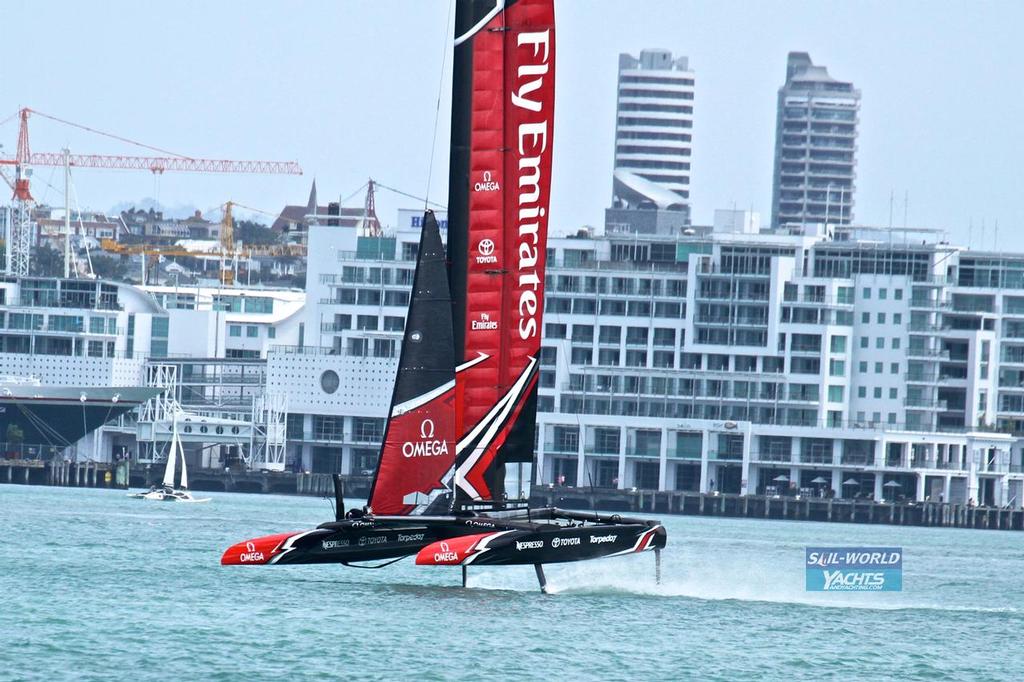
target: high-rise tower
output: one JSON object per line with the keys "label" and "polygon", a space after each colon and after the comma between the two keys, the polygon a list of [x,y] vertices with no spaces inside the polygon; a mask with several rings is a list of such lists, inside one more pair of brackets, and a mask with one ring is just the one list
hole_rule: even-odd
{"label": "high-rise tower", "polygon": [[612,207],[606,212],[606,223],[609,228],[641,232],[665,232],[689,224],[690,210],[689,206],[694,92],[694,73],[689,69],[687,57],[674,58],[669,50],[646,49],[637,57],[622,53],[619,58],[614,175]]}
{"label": "high-rise tower", "polygon": [[855,181],[855,160],[860,91],[854,88],[852,83],[839,81],[831,77],[825,67],[814,65],[806,52],[790,52],[788,56],[786,83],[778,92],[772,215],[772,224],[776,227],[789,223],[821,222],[844,225],[851,223],[853,216]]}

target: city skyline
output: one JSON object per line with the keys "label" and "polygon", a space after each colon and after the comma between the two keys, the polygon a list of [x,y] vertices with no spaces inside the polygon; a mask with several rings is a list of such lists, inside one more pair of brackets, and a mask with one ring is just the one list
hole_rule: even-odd
{"label": "city skyline", "polygon": [[[602,223],[613,162],[617,54],[655,47],[688,56],[701,81],[695,105],[692,193],[693,223],[708,224],[715,208],[754,208],[769,222],[776,93],[788,51],[805,51],[863,92],[858,160],[857,222],[884,226],[889,223],[891,195],[893,224],[903,225],[905,196],[909,224],[949,230],[949,240],[993,250],[999,221],[999,249],[1024,250],[1024,238],[1013,233],[1024,217],[1016,198],[1020,185],[1014,163],[1024,150],[1024,140],[1010,135],[1023,104],[1003,86],[1023,64],[1012,35],[1023,10],[1009,3],[981,8],[966,3],[881,5],[802,4],[800,11],[781,12],[781,3],[747,8],[739,17],[734,4],[656,2],[620,3],[559,4],[558,83],[552,218],[557,233]],[[164,205],[193,205],[206,213],[229,198],[270,211],[303,199],[314,176],[324,195],[348,195],[370,176],[419,196],[425,188],[438,84],[443,92],[430,198],[446,201],[448,65],[441,76],[447,3],[304,5],[289,14],[259,3],[241,18],[225,9],[192,4],[174,11],[119,5],[103,16],[70,4],[54,9],[68,20],[52,26],[51,45],[69,45],[39,53],[24,30],[13,32],[13,53],[35,55],[5,70],[0,122],[22,105],[189,155],[234,158],[298,159],[307,173],[299,178],[163,175],[83,171],[76,176],[77,203],[100,210],[155,194]],[[53,152],[66,144],[81,152],[132,151],[34,119],[33,148]],[[136,48],[125,36],[146,35],[154,25],[175,39],[174,49]],[[35,176],[41,200],[59,202],[59,175],[40,168]],[[382,220],[391,223],[396,209],[416,203],[391,195],[378,199]],[[31,10],[26,2],[9,9],[12,25],[31,25]],[[16,140],[16,122],[0,125],[0,143],[9,154]],[[224,42],[224,26],[232,26],[245,43]],[[78,35],[111,35],[84,47]],[[957,106],[948,106],[952,88]]]}

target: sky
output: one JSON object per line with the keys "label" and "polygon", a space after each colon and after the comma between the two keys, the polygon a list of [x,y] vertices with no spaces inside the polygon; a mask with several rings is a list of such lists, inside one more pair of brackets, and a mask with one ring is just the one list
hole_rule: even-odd
{"label": "sky", "polygon": [[[694,223],[710,224],[715,208],[753,208],[769,221],[776,101],[788,51],[806,51],[836,78],[853,82],[862,92],[857,162],[855,219],[862,224],[926,227],[944,230],[948,239],[977,248],[1024,251],[1024,130],[1023,52],[1018,44],[1024,3],[933,1],[758,2],[657,0],[556,0],[557,66],[551,225],[555,234],[600,224],[611,193],[617,54],[658,46],[688,57],[696,75],[691,194]],[[178,212],[195,208],[214,218],[227,199],[273,214],[287,203],[305,203],[313,177],[322,203],[351,196],[370,178],[416,196],[446,202],[450,87],[449,0],[359,0],[138,3],[5,0],[4,62],[0,63],[0,122],[23,106],[195,158],[298,160],[304,176],[204,175],[80,169],[74,175],[74,206],[103,210],[151,198]],[[30,123],[32,150],[150,155],[148,151],[36,117]],[[61,170],[39,167],[33,177],[36,199],[57,204],[63,202]],[[423,204],[383,190],[376,200],[384,224],[394,224],[397,208]],[[18,127],[13,119],[0,124],[0,154],[13,155]],[[361,193],[345,204],[361,205]]]}

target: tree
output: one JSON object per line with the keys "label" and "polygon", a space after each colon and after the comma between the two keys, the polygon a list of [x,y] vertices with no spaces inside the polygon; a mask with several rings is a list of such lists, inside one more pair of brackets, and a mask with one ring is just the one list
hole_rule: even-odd
{"label": "tree", "polygon": [[53,277],[58,277],[63,276],[64,268],[64,257],[62,252],[50,247],[51,246],[43,245],[36,248],[32,254],[30,264],[31,270],[36,276]]}
{"label": "tree", "polygon": [[123,262],[121,258],[102,255],[95,255],[91,257],[92,269],[97,278],[121,281],[125,281],[127,277],[127,266]]}
{"label": "tree", "polygon": [[241,242],[247,245],[268,245],[278,243],[278,236],[272,229],[260,223],[249,220],[237,220],[234,224],[234,238],[236,242]]}

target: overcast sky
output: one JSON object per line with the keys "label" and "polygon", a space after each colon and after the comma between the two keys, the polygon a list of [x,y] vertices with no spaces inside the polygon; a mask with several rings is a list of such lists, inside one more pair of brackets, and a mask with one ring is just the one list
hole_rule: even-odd
{"label": "overcast sky", "polygon": [[[689,57],[696,79],[692,197],[694,222],[709,223],[715,208],[752,207],[769,220],[776,89],[783,83],[787,51],[805,50],[836,78],[852,81],[862,92],[855,217],[863,224],[889,225],[891,193],[895,193],[894,223],[903,224],[905,194],[909,224],[948,230],[951,240],[981,246],[994,248],[997,222],[1000,249],[1024,250],[1023,101],[1020,85],[1024,62],[1018,40],[1024,21],[1024,2],[684,2],[673,0],[560,0],[556,5],[558,35],[553,228],[563,233],[584,224],[599,225],[610,198],[617,54],[658,46]],[[0,64],[0,122],[23,106],[195,157],[300,161],[306,175],[273,177],[167,174],[158,179],[144,172],[78,171],[75,182],[79,205],[103,210],[151,196],[168,206],[195,206],[207,212],[229,199],[274,213],[285,203],[304,203],[312,177],[316,177],[322,202],[351,194],[369,177],[418,196],[425,193],[437,94],[442,81],[442,110],[430,198],[446,201],[450,57],[442,74],[449,0],[359,0],[311,2],[37,2],[4,2],[4,59]],[[67,144],[76,153],[150,153],[35,117],[31,126],[34,151],[57,151]],[[60,204],[60,170],[39,168],[34,177],[36,198]],[[394,223],[396,209],[417,203],[382,191],[377,203],[383,222]],[[0,125],[2,153],[12,155],[18,129],[14,120]]]}

